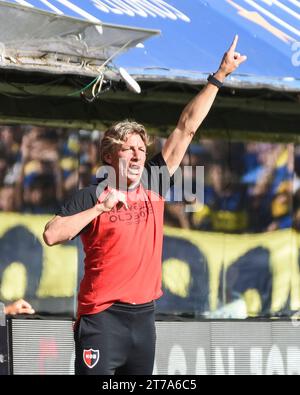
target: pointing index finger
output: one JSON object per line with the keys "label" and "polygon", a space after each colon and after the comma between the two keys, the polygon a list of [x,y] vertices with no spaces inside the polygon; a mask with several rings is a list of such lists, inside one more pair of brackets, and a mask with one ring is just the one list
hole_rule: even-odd
{"label": "pointing index finger", "polygon": [[237,34],[236,34],[234,39],[229,50],[229,52],[235,52],[237,45],[239,37]]}

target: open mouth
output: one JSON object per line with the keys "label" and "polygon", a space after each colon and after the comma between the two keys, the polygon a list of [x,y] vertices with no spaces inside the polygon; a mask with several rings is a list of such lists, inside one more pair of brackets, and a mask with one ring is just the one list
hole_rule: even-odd
{"label": "open mouth", "polygon": [[128,174],[133,175],[139,175],[140,173],[140,171],[141,167],[137,165],[130,165],[128,168]]}

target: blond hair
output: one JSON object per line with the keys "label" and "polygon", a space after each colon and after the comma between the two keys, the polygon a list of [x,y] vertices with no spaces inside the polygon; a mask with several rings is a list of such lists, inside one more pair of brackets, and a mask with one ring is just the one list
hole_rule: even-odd
{"label": "blond hair", "polygon": [[101,146],[100,151],[101,160],[105,165],[105,155],[109,153],[111,154],[116,147],[122,145],[127,139],[130,134],[137,134],[140,136],[146,147],[151,144],[150,139],[144,126],[135,122],[126,120],[121,122],[120,122],[113,125],[106,131],[101,142]]}

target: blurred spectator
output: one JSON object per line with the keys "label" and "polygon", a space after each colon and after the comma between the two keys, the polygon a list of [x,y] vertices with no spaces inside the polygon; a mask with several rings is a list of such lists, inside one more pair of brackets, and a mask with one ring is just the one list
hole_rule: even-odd
{"label": "blurred spectator", "polygon": [[15,190],[14,186],[5,186],[1,188],[0,189],[0,211],[8,212],[12,212],[16,211],[15,198]]}
{"label": "blurred spectator", "polygon": [[79,180],[80,180],[79,184],[79,188],[83,188],[88,186],[92,184],[95,180],[94,178],[92,164],[88,162],[84,163],[81,163],[79,166]]}
{"label": "blurred spectator", "polygon": [[267,231],[273,231],[278,229],[291,228],[292,226],[292,181],[283,181],[279,186],[276,191],[275,195],[274,195],[271,203],[272,223],[268,227]]}
{"label": "blurred spectator", "polygon": [[294,148],[294,168],[293,189],[293,206],[294,212],[293,225],[296,230],[300,231],[300,146],[298,145],[297,144]]}
{"label": "blurred spectator", "polygon": [[21,157],[19,175],[16,181],[15,191],[18,198],[17,205],[20,211],[36,213],[50,213],[54,211],[58,203],[63,197],[63,189],[62,170],[60,166],[59,141],[56,130],[48,130],[41,128],[33,128],[23,137],[21,148]]}
{"label": "blurred spectator", "polygon": [[293,166],[293,145],[285,146],[281,144],[260,144],[257,149],[258,151],[258,158],[259,168],[257,169],[256,176],[252,181],[252,185],[249,185],[250,203],[249,207],[251,222],[250,229],[255,232],[270,231],[291,227],[292,221],[292,188]]}
{"label": "blurred spectator", "polygon": [[[186,196],[182,185],[175,185],[169,195],[169,202],[166,206],[164,222],[168,225],[188,229],[236,233],[245,232],[262,232],[291,227],[293,222],[296,229],[300,229],[300,146],[250,142],[243,143],[220,140],[204,140],[199,144],[192,145],[183,161],[182,166],[192,166],[185,173],[185,178],[195,191],[199,186],[195,170],[197,166],[205,166],[205,175],[204,202],[194,201],[197,212],[187,213],[186,204],[190,205],[193,195]],[[98,131],[76,130],[30,126],[0,126],[0,211],[16,211],[40,214],[53,212],[60,201],[64,200],[78,188],[84,187],[96,182],[96,176],[100,161],[100,146],[102,133]],[[148,157],[161,148],[166,139],[157,138]],[[293,205],[295,210],[294,220],[292,216]],[[182,201],[178,201],[177,196],[182,196]]]}
{"label": "blurred spectator", "polygon": [[215,163],[210,166],[209,175],[209,184],[205,185],[204,205],[202,209],[194,213],[193,217],[194,227],[198,229],[222,232],[239,233],[247,230],[248,223],[247,206],[247,196],[245,187],[239,183],[237,174],[230,170],[228,166],[219,163]]}
{"label": "blurred spectator", "polygon": [[[171,226],[178,227],[185,229],[189,229],[191,226],[190,222],[185,210],[187,202],[185,200],[187,194],[184,188],[185,184],[180,176],[179,182],[174,185],[171,189],[166,197],[167,204],[165,206],[165,217],[164,222],[167,226]],[[181,174],[184,175],[185,180],[193,178],[193,173],[184,168],[187,166],[191,166],[191,158],[188,152],[184,157],[180,166]]]}
{"label": "blurred spectator", "polygon": [[19,153],[19,149],[20,143],[22,136],[22,131],[20,127],[18,126],[0,126],[0,149],[3,148],[7,155],[11,157],[13,161],[16,161]]}
{"label": "blurred spectator", "polygon": [[8,169],[8,162],[6,157],[4,153],[0,151],[0,187],[3,186],[4,182]]}
{"label": "blurred spectator", "polygon": [[35,176],[24,190],[22,211],[24,212],[37,214],[50,213],[55,212],[58,206],[58,200],[57,200],[55,180],[53,176],[46,174],[40,174]]}

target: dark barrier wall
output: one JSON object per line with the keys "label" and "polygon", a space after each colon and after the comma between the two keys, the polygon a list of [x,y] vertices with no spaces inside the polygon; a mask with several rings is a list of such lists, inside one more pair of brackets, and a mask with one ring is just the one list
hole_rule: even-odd
{"label": "dark barrier wall", "polygon": [[1,317],[1,311],[0,313],[0,375],[6,375],[9,373],[8,356],[8,336],[6,322],[4,317]]}
{"label": "dark barrier wall", "polygon": [[[173,375],[184,375],[188,374],[205,375],[244,375],[300,375],[300,329],[299,322],[269,322],[244,321],[240,322],[208,322],[157,322],[157,344],[154,374]],[[14,374],[74,374],[74,350],[72,328],[72,321],[22,320],[12,320],[12,334],[13,370]]]}
{"label": "dark barrier wall", "polygon": [[49,248],[45,244],[42,238],[43,230],[46,222],[50,220],[50,216],[25,215],[9,213],[0,213],[0,300],[12,300],[24,298],[31,302],[38,313],[45,313],[74,315],[77,274],[77,250],[75,242]]}

